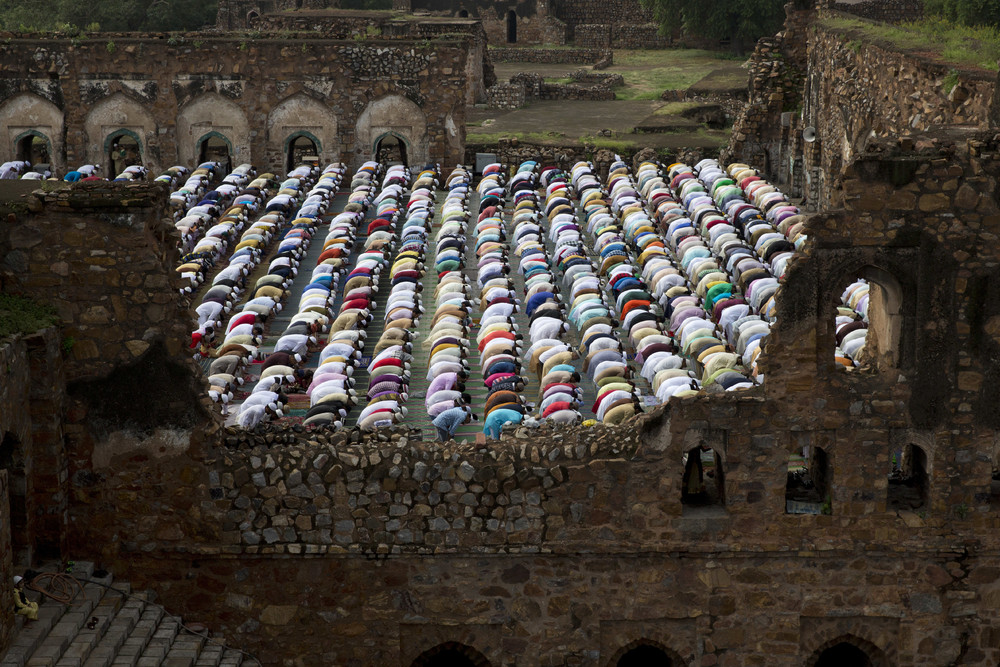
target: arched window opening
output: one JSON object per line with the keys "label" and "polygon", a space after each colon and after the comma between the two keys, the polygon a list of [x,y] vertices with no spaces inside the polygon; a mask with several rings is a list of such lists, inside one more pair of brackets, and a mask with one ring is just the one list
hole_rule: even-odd
{"label": "arched window opening", "polygon": [[198,146],[199,163],[210,162],[219,162],[225,173],[229,173],[232,169],[231,160],[231,145],[222,135],[212,132],[203,137]]}
{"label": "arched window opening", "polygon": [[303,135],[298,135],[288,142],[286,165],[286,170],[290,171],[299,165],[305,163],[314,164],[318,164],[319,160],[319,148],[315,142],[307,136]]}
{"label": "arched window opening", "polygon": [[376,142],[375,149],[375,160],[381,163],[389,165],[394,164],[398,164],[407,165],[407,149],[406,142],[400,137],[391,133],[383,136]]}
{"label": "arched window opening", "polygon": [[247,16],[247,29],[255,29],[259,27],[260,17],[259,13],[255,11],[250,11]]}
{"label": "arched window opening", "polygon": [[823,449],[818,447],[805,446],[789,456],[786,483],[786,514],[832,514],[830,490],[830,473],[827,454]]}
{"label": "arched window opening", "polygon": [[415,659],[410,667],[489,667],[490,663],[484,656],[470,646],[456,642],[446,642],[424,652]]}
{"label": "arched window opening", "polygon": [[909,444],[899,450],[891,453],[891,469],[889,473],[887,503],[889,511],[908,510],[920,510],[927,507],[929,494],[928,457],[921,447]]}
{"label": "arched window opening", "polygon": [[470,16],[468,10],[462,9],[458,12],[458,17],[462,18],[466,18]]}
{"label": "arched window opening", "polygon": [[138,141],[130,134],[121,134],[112,138],[109,150],[108,163],[109,177],[113,178],[122,172],[127,166],[142,165],[141,149]]}
{"label": "arched window opening", "polygon": [[899,284],[892,275],[880,269],[868,266],[864,268],[860,277],[847,285],[839,297],[836,307],[834,326],[835,345],[834,356],[837,365],[845,369],[851,370],[861,367],[884,369],[896,367],[900,360],[900,339],[902,319],[902,296]]}
{"label": "arched window opening", "polygon": [[724,473],[721,456],[714,450],[703,443],[684,454],[682,461],[684,468],[681,499],[684,511],[698,511],[710,508],[720,509],[725,507],[724,486]]}
{"label": "arched window opening", "polygon": [[27,480],[22,448],[19,440],[13,433],[7,432],[0,441],[0,469],[6,469],[8,478],[8,498],[10,513],[10,523],[11,539],[15,564],[29,564],[30,557],[27,533],[28,522],[26,501],[27,495]]}
{"label": "arched window opening", "polygon": [[863,650],[847,642],[841,642],[823,651],[812,667],[874,667],[871,659]]}
{"label": "arched window opening", "polygon": [[654,646],[647,644],[641,644],[629,650],[615,663],[616,667],[674,667],[674,663],[666,652]]}
{"label": "arched window opening", "polygon": [[15,151],[17,160],[29,162],[33,167],[37,165],[48,165],[50,162],[50,144],[48,139],[45,135],[33,131],[20,138],[17,142]]}
{"label": "arched window opening", "polygon": [[515,10],[509,10],[507,13],[507,43],[517,43],[517,16]]}

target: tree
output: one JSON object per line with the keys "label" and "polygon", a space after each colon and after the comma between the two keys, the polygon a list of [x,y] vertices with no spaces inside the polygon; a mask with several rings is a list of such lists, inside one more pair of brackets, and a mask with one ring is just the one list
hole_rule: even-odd
{"label": "tree", "polygon": [[940,16],[964,25],[973,26],[991,26],[1000,29],[1000,3],[995,0],[927,0],[924,7],[925,14]]}
{"label": "tree", "polygon": [[714,40],[729,40],[734,52],[741,54],[761,37],[775,34],[781,27],[784,19],[783,0],[731,0],[727,2],[718,2],[711,0],[640,0],[643,6],[651,10],[663,33],[671,33],[679,27],[686,33]]}
{"label": "tree", "polygon": [[217,0],[155,0],[151,3],[144,0],[103,0],[91,3],[81,3],[77,0],[0,0],[0,29],[10,30],[29,29],[44,31],[74,26],[80,29],[98,22],[103,31],[156,31],[197,30],[215,22]]}

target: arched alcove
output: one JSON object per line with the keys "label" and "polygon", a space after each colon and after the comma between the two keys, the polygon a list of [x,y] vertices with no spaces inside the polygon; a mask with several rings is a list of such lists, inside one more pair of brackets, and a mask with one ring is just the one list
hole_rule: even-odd
{"label": "arched alcove", "polygon": [[787,514],[832,514],[830,483],[832,476],[826,451],[819,447],[805,446],[790,455],[787,469],[785,498]]}
{"label": "arched alcove", "polygon": [[335,113],[322,102],[304,93],[298,93],[287,98],[272,108],[267,121],[267,131],[268,153],[283,155],[286,164],[289,158],[289,142],[297,137],[306,137],[315,143],[318,157],[322,163],[336,162],[339,158],[338,121]]}
{"label": "arched alcove", "polygon": [[374,157],[375,160],[386,164],[399,164],[408,165],[407,158],[408,153],[406,140],[393,132],[389,132],[382,135],[375,140]]}
{"label": "arched alcove", "polygon": [[509,10],[506,15],[507,42],[512,44],[517,42],[517,16],[515,10]]}
{"label": "arched alcove", "polygon": [[606,665],[610,667],[682,667],[686,663],[677,653],[661,643],[647,638],[643,638],[631,642],[617,651]]}
{"label": "arched alcove", "polygon": [[427,133],[427,120],[422,110],[412,101],[400,95],[388,95],[369,103],[359,117],[356,127],[356,147],[358,153],[368,159],[376,154],[377,142],[389,133],[403,140],[407,147],[407,158],[411,164],[421,165],[429,161],[429,151]]}
{"label": "arched alcove", "polygon": [[233,149],[232,144],[228,137],[216,131],[210,131],[198,139],[197,145],[198,163],[210,162],[218,162],[222,167],[223,172],[227,173],[232,170],[232,155]]}
{"label": "arched alcove", "polygon": [[461,9],[458,13],[458,17],[463,18],[468,18],[469,16],[469,11],[465,9]]}
{"label": "arched alcove", "polygon": [[54,167],[62,168],[64,164],[63,155],[63,112],[51,102],[37,95],[24,93],[13,96],[0,106],[0,134],[4,139],[0,144],[0,161],[16,160],[19,143],[29,136],[44,136],[49,143],[49,163]]}
{"label": "arched alcove", "polygon": [[887,491],[887,510],[892,511],[907,510],[920,511],[927,509],[930,492],[930,463],[928,453],[919,445],[908,443],[899,449],[890,453],[890,466]]}
{"label": "arched alcove", "polygon": [[310,133],[306,132],[299,132],[287,138],[285,142],[284,150],[286,171],[290,171],[298,165],[308,161],[311,163],[320,161],[321,145],[318,139]]}
{"label": "arched alcove", "polygon": [[181,164],[192,164],[199,160],[203,139],[213,132],[228,143],[230,156],[234,162],[252,162],[253,157],[250,153],[250,137],[248,121],[242,109],[233,101],[214,92],[201,95],[184,106],[178,114],[176,126],[177,130],[178,159]]}
{"label": "arched alcove", "polygon": [[51,164],[52,143],[48,136],[37,130],[28,130],[15,137],[15,159],[29,162],[33,165],[42,164]]}
{"label": "arched alcove", "polygon": [[489,661],[480,653],[470,646],[457,642],[445,642],[420,654],[412,663],[410,667],[490,667]]}
{"label": "arched alcove", "polygon": [[704,442],[687,451],[682,458],[683,470],[681,497],[684,513],[698,512],[702,513],[723,510],[725,506],[725,480],[723,460],[718,451]]}
{"label": "arched alcove", "polygon": [[842,635],[822,644],[810,657],[806,663],[806,667],[888,667],[888,661],[881,649],[871,642],[853,635]]}
{"label": "arched alcove", "polygon": [[111,168],[108,162],[111,142],[115,136],[131,136],[138,143],[140,152],[146,162],[146,147],[150,139],[156,136],[157,124],[150,111],[138,102],[119,92],[100,100],[88,113],[84,124],[87,137],[87,162],[94,164],[101,164],[105,171]]}
{"label": "arched alcove", "polygon": [[903,291],[899,281],[889,271],[869,265],[860,268],[856,278],[850,278],[843,283],[843,290],[837,294],[836,303],[832,304],[835,311],[831,318],[832,326],[831,336],[836,343],[831,355],[839,366],[849,369],[861,366],[870,366],[882,370],[899,367],[902,361]]}
{"label": "arched alcove", "polygon": [[125,167],[137,164],[143,164],[143,146],[141,138],[133,131],[125,129],[120,129],[108,135],[104,143],[104,152],[106,156],[107,172],[110,178],[117,176]]}

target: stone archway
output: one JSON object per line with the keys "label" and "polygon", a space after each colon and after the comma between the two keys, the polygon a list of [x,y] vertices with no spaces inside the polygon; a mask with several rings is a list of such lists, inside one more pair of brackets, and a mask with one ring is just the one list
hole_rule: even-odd
{"label": "stone archway", "polygon": [[607,664],[607,667],[632,667],[640,665],[647,667],[682,667],[686,664],[681,656],[663,644],[647,638],[642,638],[631,642],[624,646],[615,653]]}
{"label": "stone archway", "polygon": [[86,160],[93,164],[100,164],[106,172],[109,155],[110,140],[117,136],[131,135],[139,144],[139,151],[147,165],[153,169],[159,166],[150,164],[148,146],[150,141],[156,137],[157,124],[151,112],[141,104],[119,92],[103,99],[95,105],[87,115],[84,125],[87,137],[86,152]]}
{"label": "stone archway", "polygon": [[359,117],[356,127],[356,151],[364,159],[370,159],[375,153],[379,139],[390,133],[402,139],[406,143],[408,152],[407,158],[411,164],[421,165],[429,161],[429,147],[426,116],[416,103],[400,95],[389,95],[370,102]]}
{"label": "stone archway", "polygon": [[209,133],[214,132],[224,139],[231,148],[230,156],[234,164],[252,161],[249,126],[246,116],[240,107],[234,102],[216,93],[206,93],[186,104],[178,113],[176,126],[178,159],[181,164],[190,165],[199,160],[202,141]]}
{"label": "stone archway", "polygon": [[64,152],[63,137],[64,119],[63,112],[52,103],[39,96],[28,93],[23,93],[13,97],[0,105],[0,137],[4,137],[0,144],[0,162],[16,159],[17,144],[28,136],[43,136],[49,143],[49,161],[52,166],[60,169],[64,167]]}
{"label": "stone archway", "polygon": [[274,107],[268,115],[267,126],[267,143],[269,155],[282,156],[282,163],[287,163],[290,143],[297,137],[307,137],[315,144],[321,164],[338,161],[340,156],[340,146],[338,138],[338,122],[336,114],[326,105],[304,93],[299,93],[284,100]]}
{"label": "stone archway", "polygon": [[490,663],[483,655],[473,648],[465,644],[452,641],[440,644],[420,654],[412,663],[410,667],[490,667]]}
{"label": "stone archway", "polygon": [[885,655],[878,646],[869,641],[846,633],[826,642],[816,649],[805,663],[807,667],[837,667],[850,665],[852,667],[888,667],[889,663]]}

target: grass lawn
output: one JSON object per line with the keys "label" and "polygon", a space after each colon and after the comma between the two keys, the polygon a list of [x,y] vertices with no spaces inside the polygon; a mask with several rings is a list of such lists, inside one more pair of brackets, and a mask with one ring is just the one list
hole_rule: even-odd
{"label": "grass lawn", "polygon": [[668,49],[664,50],[615,50],[614,55],[614,65],[603,71],[621,73],[626,84],[616,91],[616,99],[629,100],[647,100],[658,99],[664,90],[686,89],[713,71],[722,67],[729,66],[742,59],[725,53],[695,49]]}
{"label": "grass lawn", "polygon": [[822,26],[838,31],[859,33],[866,38],[887,43],[898,49],[931,55],[945,62],[961,66],[977,67],[997,72],[1000,56],[1000,31],[994,28],[961,26],[940,18],[926,18],[920,21],[896,26],[870,23],[862,20],[836,16],[826,16],[821,19]]}

